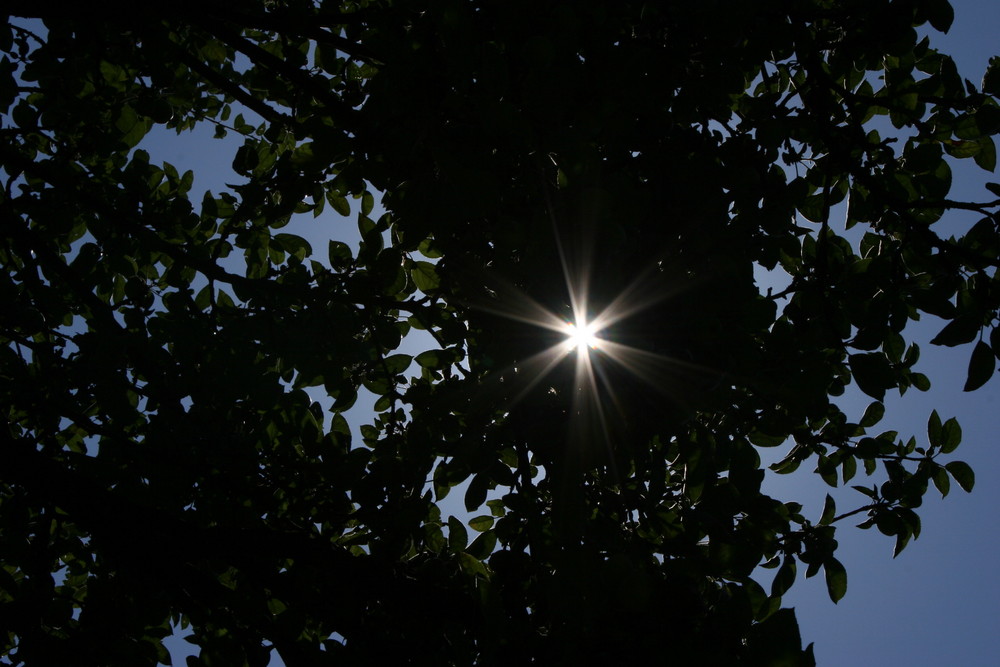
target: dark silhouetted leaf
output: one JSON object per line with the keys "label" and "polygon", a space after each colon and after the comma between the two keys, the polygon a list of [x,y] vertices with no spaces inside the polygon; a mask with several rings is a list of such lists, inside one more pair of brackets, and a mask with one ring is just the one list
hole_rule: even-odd
{"label": "dark silhouetted leaf", "polygon": [[831,496],[827,493],[825,500],[822,515],[818,523],[820,525],[829,525],[836,515],[836,506],[835,502]]}
{"label": "dark silhouetted leaf", "polygon": [[944,32],[948,32],[954,20],[954,10],[948,0],[929,0],[925,5],[928,20],[934,29]]}
{"label": "dark silhouetted leaf", "polygon": [[867,408],[859,424],[864,427],[870,427],[876,425],[883,417],[885,413],[885,406],[880,402],[872,402]]}
{"label": "dark silhouetted leaf", "polygon": [[932,410],[928,422],[927,430],[928,436],[928,440],[931,446],[936,447],[941,447],[943,443],[942,430],[942,422],[936,410]]}
{"label": "dark silhouetted leaf", "polygon": [[937,445],[942,453],[949,453],[955,450],[961,442],[962,436],[962,429],[956,418],[952,417],[945,421],[940,430],[940,436]]}
{"label": "dark silhouetted leaf", "polygon": [[846,569],[837,559],[830,557],[824,561],[823,565],[824,569],[826,583],[830,599],[835,603],[842,599],[846,593],[847,587],[847,576]]}
{"label": "dark silhouetted leaf", "polygon": [[964,491],[971,492],[975,484],[975,476],[973,471],[969,465],[961,461],[953,461],[946,464],[945,467],[950,475],[951,475]]}
{"label": "dark silhouetted leaf", "polygon": [[452,552],[457,553],[465,550],[468,543],[468,533],[463,523],[453,515],[448,518],[448,538],[449,548]]}
{"label": "dark silhouetted leaf", "polygon": [[879,353],[870,353],[868,354],[856,354],[850,355],[849,360],[852,374],[859,388],[868,395],[880,401],[884,398],[885,391],[895,385],[895,375],[888,361],[884,355]]}
{"label": "dark silhouetted leaf", "polygon": [[947,469],[942,466],[936,469],[932,477],[935,486],[941,494],[943,498],[947,496],[950,490],[950,480]]}
{"label": "dark silhouetted leaf", "polygon": [[965,391],[973,391],[984,385],[993,375],[995,368],[996,361],[992,348],[985,342],[981,340],[976,343],[970,359],[968,371],[968,377],[963,389]]}
{"label": "dark silhouetted leaf", "polygon": [[772,583],[771,590],[771,595],[777,597],[784,595],[794,583],[797,570],[795,558],[786,556],[776,574]]}
{"label": "dark silhouetted leaf", "polygon": [[984,93],[1000,97],[1000,57],[994,56],[990,58],[986,72],[983,78],[981,86]]}
{"label": "dark silhouetted leaf", "polygon": [[931,340],[931,344],[953,346],[968,343],[975,339],[979,333],[981,326],[981,321],[975,317],[967,316],[959,316],[943,328],[941,332]]}

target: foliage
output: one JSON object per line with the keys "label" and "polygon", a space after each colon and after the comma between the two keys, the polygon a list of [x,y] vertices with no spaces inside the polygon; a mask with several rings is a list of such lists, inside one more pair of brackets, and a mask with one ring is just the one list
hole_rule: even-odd
{"label": "foliage", "polygon": [[[917,509],[929,486],[973,488],[972,469],[950,457],[962,438],[957,422],[931,414],[926,440],[878,430],[886,392],[928,389],[908,325],[928,313],[946,321],[932,343],[972,346],[967,391],[994,375],[997,340],[1000,183],[979,203],[948,200],[955,160],[995,170],[1000,60],[976,87],[913,29],[924,24],[946,31],[953,15],[946,0],[826,0],[672,3],[491,0],[178,2],[159,13],[122,1],[67,10],[18,0],[6,5],[15,19],[0,31],[0,97],[2,406],[7,424],[0,432],[0,641],[11,665],[168,663],[161,639],[178,623],[201,649],[188,665],[266,665],[273,650],[288,664],[612,664],[807,665],[793,613],[780,603],[800,568],[824,575],[834,602],[846,593],[847,575],[835,556],[837,523],[857,515],[903,547],[921,531]],[[591,315],[616,302],[633,309],[602,334],[641,362],[642,380],[602,353],[570,355],[543,378],[531,364],[558,336],[512,315],[527,302],[570,318],[564,263],[574,277],[588,271]],[[149,133],[207,125],[235,151],[226,191],[192,193],[193,174],[155,160],[142,148]],[[777,472],[809,466],[831,487],[864,475],[859,505],[840,513],[831,497],[818,521],[763,493],[760,447],[791,446]],[[325,253],[283,227],[327,209],[358,218],[360,247],[332,240]],[[344,415],[364,388],[377,399],[369,422],[353,430]],[[862,415],[846,415],[834,400],[852,384],[875,400]],[[436,346],[414,356],[399,349],[413,329],[428,332]],[[442,515],[441,500],[458,487],[472,520]],[[950,210],[977,211],[982,220],[964,231],[948,221]],[[762,288],[760,267],[788,277],[782,288]],[[588,393],[575,370],[590,364],[599,381]],[[768,593],[756,580],[760,565],[777,569]]]}

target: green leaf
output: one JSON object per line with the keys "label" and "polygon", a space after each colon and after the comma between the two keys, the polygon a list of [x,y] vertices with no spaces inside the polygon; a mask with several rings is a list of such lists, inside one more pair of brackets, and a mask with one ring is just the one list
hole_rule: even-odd
{"label": "green leaf", "polygon": [[847,586],[847,575],[846,570],[842,564],[835,558],[831,556],[825,560],[823,565],[828,592],[831,600],[836,603],[846,595]]}
{"label": "green leaf", "polygon": [[345,243],[338,241],[330,240],[328,244],[328,256],[331,267],[335,269],[344,269],[351,265],[353,261],[353,256],[350,247]]}
{"label": "green leaf", "polygon": [[[102,60],[99,64],[99,70],[107,83],[114,84],[121,84],[127,81],[127,76],[124,70],[120,67],[107,61]],[[122,86],[115,86],[120,89]]]}
{"label": "green leaf", "polygon": [[754,430],[749,435],[749,439],[754,446],[763,447],[774,447],[782,445],[787,440],[787,436],[772,436],[758,430]]}
{"label": "green leaf", "polygon": [[877,491],[874,489],[865,487],[863,486],[855,485],[850,487],[869,498],[875,499],[877,496]]}
{"label": "green leaf", "polygon": [[445,498],[449,493],[454,484],[450,474],[450,466],[445,462],[440,462],[434,471],[433,476],[434,495],[438,503]]}
{"label": "green leaf", "polygon": [[933,447],[940,447],[942,443],[942,422],[936,410],[932,410],[931,414],[928,420],[927,432],[929,444]]}
{"label": "green leaf", "polygon": [[862,426],[867,428],[875,425],[882,420],[885,413],[885,407],[883,403],[879,402],[872,402],[867,408],[862,418],[859,423]]}
{"label": "green leaf", "polygon": [[491,513],[494,517],[502,517],[506,515],[506,508],[502,499],[493,499],[487,501],[486,504],[490,509]]}
{"label": "green leaf", "polygon": [[395,401],[395,396],[391,393],[381,395],[372,408],[377,412],[384,412],[392,408]]}
{"label": "green leaf", "polygon": [[449,355],[443,350],[428,350],[417,355],[413,358],[421,367],[433,370],[440,370],[447,366],[449,362]]}
{"label": "green leaf", "polygon": [[825,499],[823,512],[818,525],[829,525],[836,515],[836,505],[834,500],[828,493]]}
{"label": "green leaf", "polygon": [[470,545],[466,548],[466,553],[481,561],[489,557],[495,549],[497,542],[497,537],[495,531],[491,530],[487,530],[477,536]]}
{"label": "green leaf", "polygon": [[970,359],[968,371],[968,377],[963,389],[965,392],[973,391],[983,386],[994,374],[996,358],[990,345],[980,339],[976,344],[974,348]]}
{"label": "green leaf", "polygon": [[351,212],[350,204],[346,198],[335,191],[331,190],[327,192],[326,198],[328,202],[337,213],[345,217],[350,216]]}
{"label": "green leaf", "polygon": [[449,516],[448,521],[448,526],[449,530],[448,539],[449,549],[454,553],[459,553],[465,550],[468,543],[468,534],[464,525],[460,520],[453,516]]}
{"label": "green leaf", "polygon": [[763,620],[764,614],[768,605],[768,598],[767,594],[764,590],[757,582],[752,579],[747,579],[743,584],[745,593],[753,611],[755,620]]}
{"label": "green leaf", "polygon": [[444,549],[447,544],[439,523],[427,523],[424,525],[425,541],[426,547],[433,553],[438,554]]}
{"label": "green leaf", "polygon": [[292,164],[298,167],[308,167],[314,164],[317,160],[313,150],[315,142],[307,142],[297,147],[292,153],[290,160]]}
{"label": "green leaf", "polygon": [[955,450],[961,442],[962,436],[962,430],[960,425],[956,418],[952,417],[947,420],[941,427],[938,447],[942,453],[949,453]]}
{"label": "green leaf", "polygon": [[851,480],[856,475],[857,469],[857,459],[853,456],[846,456],[842,463],[842,479],[845,484]]}
{"label": "green leaf", "polygon": [[977,140],[980,149],[974,156],[974,160],[979,167],[991,173],[995,171],[997,158],[996,153],[996,146],[992,137],[988,136],[984,136]]}
{"label": "green leaf", "polygon": [[441,284],[434,265],[429,262],[423,261],[414,261],[411,270],[411,277],[417,288],[426,293],[438,289]]}
{"label": "green leaf", "polygon": [[306,257],[312,254],[312,249],[309,243],[303,238],[296,235],[285,233],[279,233],[274,235],[273,241],[287,252],[301,261]]}
{"label": "green leaf", "polygon": [[962,159],[976,156],[981,151],[982,146],[978,140],[948,140],[944,145],[946,152],[951,156],[955,158]]}
{"label": "green leaf", "polygon": [[213,39],[207,41],[201,46],[200,51],[203,58],[212,62],[221,63],[227,58],[228,54],[226,46],[218,40]]}
{"label": "green leaf", "polygon": [[982,131],[973,114],[963,114],[953,124],[953,134],[960,139],[971,140],[978,140],[982,135]]}
{"label": "green leaf", "polygon": [[349,438],[351,435],[351,431],[347,420],[339,413],[335,413],[331,419],[330,430],[335,433],[339,433]]}
{"label": "green leaf", "polygon": [[823,222],[829,213],[829,208],[826,204],[828,198],[821,194],[808,196],[799,206],[799,212],[808,220],[815,222]]}
{"label": "green leaf", "polygon": [[139,143],[146,135],[150,127],[148,119],[138,116],[131,106],[125,105],[122,109],[121,113],[115,123],[115,127],[121,132],[121,141],[129,148],[133,147]]}
{"label": "green leaf", "polygon": [[961,461],[948,462],[945,467],[949,473],[961,487],[965,492],[971,492],[975,483],[975,477],[974,472],[970,466],[966,463]]}
{"label": "green leaf", "polygon": [[911,533],[905,530],[897,533],[893,552],[893,558],[895,558],[902,552],[909,542],[911,538]]}
{"label": "green leaf", "polygon": [[950,490],[950,480],[947,469],[943,467],[937,467],[933,474],[932,479],[935,486],[941,494],[943,498],[947,496]]}
{"label": "green leaf", "polygon": [[920,391],[925,392],[929,390],[931,386],[930,381],[925,374],[913,372],[909,374],[910,381],[915,388]]}
{"label": "green leaf", "polygon": [[485,515],[481,515],[471,519],[469,522],[469,526],[474,530],[481,533],[491,529],[495,521],[492,516]]}
{"label": "green leaf", "polygon": [[385,368],[389,374],[395,375],[405,372],[413,359],[412,355],[400,354],[395,354],[384,358],[384,364]]}
{"label": "green leaf", "polygon": [[358,219],[358,226],[359,232],[363,240],[368,243],[381,245],[381,234],[375,221],[363,213],[359,212]]}
{"label": "green leaf", "polygon": [[890,332],[885,337],[882,344],[882,348],[888,358],[893,362],[897,362],[901,361],[905,352],[905,341],[902,336],[894,332]]}
{"label": "green leaf", "polygon": [[459,553],[459,563],[462,570],[466,575],[478,577],[489,580],[489,572],[481,560],[465,552]]}
{"label": "green leaf", "polygon": [[425,257],[429,259],[439,258],[443,256],[443,252],[433,239],[434,238],[427,238],[419,244],[418,251]]}
{"label": "green leaf", "polygon": [[775,597],[781,597],[794,583],[797,569],[794,557],[786,556],[783,561],[773,580],[771,588],[771,595]]}

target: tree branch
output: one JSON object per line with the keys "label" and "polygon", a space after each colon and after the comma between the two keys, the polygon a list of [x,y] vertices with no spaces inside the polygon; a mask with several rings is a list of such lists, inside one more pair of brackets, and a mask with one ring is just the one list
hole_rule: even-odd
{"label": "tree branch", "polygon": [[169,42],[169,48],[177,58],[208,82],[244,105],[272,124],[287,125],[291,123],[291,117],[279,112],[255,97],[239,86],[199,60],[185,49],[173,42]]}

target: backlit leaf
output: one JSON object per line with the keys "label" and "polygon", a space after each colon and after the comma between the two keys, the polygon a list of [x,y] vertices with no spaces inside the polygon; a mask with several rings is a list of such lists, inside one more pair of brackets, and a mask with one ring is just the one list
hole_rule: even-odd
{"label": "backlit leaf", "polygon": [[492,516],[485,515],[481,515],[469,520],[469,526],[474,530],[478,532],[484,532],[492,527],[494,523],[494,519]]}
{"label": "backlit leaf", "polygon": [[428,262],[422,261],[415,261],[411,269],[411,276],[416,287],[424,292],[429,292],[435,290],[441,285],[434,265]]}

